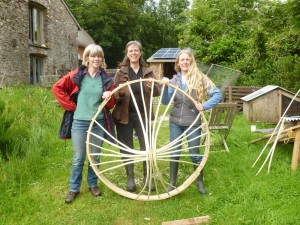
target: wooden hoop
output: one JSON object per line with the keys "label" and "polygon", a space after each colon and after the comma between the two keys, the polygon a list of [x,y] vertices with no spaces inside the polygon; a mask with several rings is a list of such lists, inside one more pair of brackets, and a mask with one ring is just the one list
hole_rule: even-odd
{"label": "wooden hoop", "polygon": [[[201,161],[196,170],[181,184],[172,191],[168,191],[167,188],[169,180],[164,179],[164,171],[161,171],[158,164],[171,161],[169,155],[171,152],[176,153],[177,151],[171,149],[179,142],[183,140],[183,136],[176,139],[176,140],[161,147],[157,148],[158,135],[163,119],[164,119],[174,97],[175,93],[166,108],[162,116],[160,116],[160,121],[158,122],[158,115],[160,104],[161,106],[162,95],[159,98],[159,100],[155,114],[155,121],[149,122],[147,115],[144,129],[144,133],[146,145],[146,150],[142,151],[131,149],[116,140],[117,144],[111,142],[96,134],[92,133],[93,126],[98,125],[96,119],[108,101],[108,100],[103,101],[91,122],[87,134],[87,140],[86,144],[87,154],[90,164],[97,175],[102,182],[113,191],[123,196],[131,199],[147,201],[167,199],[178,194],[187,188],[198,176],[205,164],[209,155],[210,143],[210,138],[208,126],[208,123],[203,112],[199,113],[198,118],[201,117],[201,126],[204,131],[198,138],[205,135],[205,141],[204,146],[200,144],[199,148],[204,147],[204,152]],[[132,163],[137,164],[141,162],[146,162],[147,168],[147,178],[145,183],[147,183],[149,187],[144,184],[139,193],[133,193],[126,191],[124,187],[112,182],[105,176],[109,176],[116,177],[108,173]],[[140,83],[140,87],[143,88],[143,82],[151,82],[151,96],[153,96],[154,83],[159,83],[162,88],[162,94],[166,86],[168,85],[174,88],[174,92],[179,91],[188,98],[195,104],[197,103],[192,97],[178,87],[171,84],[168,84],[162,81],[150,78],[151,79],[141,79],[127,82],[120,85],[112,91],[111,95],[122,88],[127,87],[131,90],[130,85],[136,83]],[[98,146],[91,142],[92,137],[97,137],[111,146],[117,148],[117,147],[127,151],[126,157],[131,157],[130,160],[123,160],[124,154],[102,146]],[[103,170],[99,170],[98,165],[94,160],[94,156],[98,156],[100,157],[100,165],[115,163],[118,165],[110,167]],[[120,159],[102,162],[101,159],[107,157],[116,157]],[[99,154],[92,153],[91,146],[99,148]],[[179,163],[196,165],[190,161],[178,160]],[[157,191],[151,192],[150,187],[153,183],[155,186]],[[195,155],[181,153],[181,157],[190,157]],[[181,152],[189,150],[189,148],[181,148]],[[153,98],[151,98],[150,105],[153,103]],[[136,103],[134,96],[132,100]],[[138,113],[141,121],[141,116],[139,112]],[[100,124],[101,129],[106,130],[101,126]]]}

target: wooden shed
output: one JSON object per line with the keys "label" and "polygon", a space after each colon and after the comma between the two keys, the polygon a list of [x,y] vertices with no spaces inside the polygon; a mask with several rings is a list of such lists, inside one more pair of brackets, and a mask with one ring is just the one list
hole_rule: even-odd
{"label": "wooden shed", "polygon": [[[281,117],[288,107],[292,99],[294,98],[295,94],[281,87],[272,85],[268,85],[240,99],[243,101],[243,113],[249,121],[258,122],[263,122],[278,123]],[[297,96],[288,110],[285,116],[291,116],[300,115],[300,97]]]}
{"label": "wooden shed", "polygon": [[150,67],[154,70],[154,72],[158,78],[158,79],[162,79],[163,77],[167,77],[170,79],[172,78],[175,73],[176,75],[175,67],[174,69],[175,65],[176,58],[181,49],[177,48],[161,48],[149,58],[147,60],[148,63],[150,63]]}

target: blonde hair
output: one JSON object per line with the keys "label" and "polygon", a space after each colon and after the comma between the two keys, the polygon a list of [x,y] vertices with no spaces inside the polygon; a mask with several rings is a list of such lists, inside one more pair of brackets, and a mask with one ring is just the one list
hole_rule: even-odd
{"label": "blonde hair", "polygon": [[85,49],[83,54],[83,58],[82,65],[89,66],[89,57],[92,56],[98,56],[102,58],[102,62],[101,67],[104,68],[106,67],[105,61],[104,54],[102,47],[98,45],[94,44],[89,44]]}
{"label": "blonde hair", "polygon": [[184,54],[184,53],[189,55],[190,59],[190,65],[186,78],[186,83],[188,91],[188,94],[191,94],[192,91],[195,90],[197,99],[200,102],[204,102],[207,97],[208,99],[208,90],[209,88],[213,88],[215,86],[213,82],[202,72],[199,69],[197,63],[193,54],[191,51],[192,50],[184,49],[179,52],[179,53],[176,58],[175,67],[175,71],[177,72],[181,72],[181,70],[179,66],[178,67],[179,59],[180,55]]}

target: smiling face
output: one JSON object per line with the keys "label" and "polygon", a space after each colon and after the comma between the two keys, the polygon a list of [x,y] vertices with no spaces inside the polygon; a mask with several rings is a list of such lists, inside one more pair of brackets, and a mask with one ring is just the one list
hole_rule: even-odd
{"label": "smiling face", "polygon": [[191,65],[191,57],[186,53],[182,53],[181,55],[180,53],[177,64],[180,69],[181,72],[183,73],[187,73]]}
{"label": "smiling face", "polygon": [[131,64],[132,63],[138,63],[141,56],[141,51],[139,47],[140,46],[138,46],[134,44],[127,46],[127,56],[129,59]]}
{"label": "smiling face", "polygon": [[98,45],[94,44],[89,44],[85,49],[83,55],[83,60],[82,64],[90,68],[98,68],[101,66],[105,66],[104,55],[104,53],[102,47]]}
{"label": "smiling face", "polygon": [[100,55],[90,55],[88,58],[88,63],[89,67],[91,67],[97,69],[102,65],[103,59]]}

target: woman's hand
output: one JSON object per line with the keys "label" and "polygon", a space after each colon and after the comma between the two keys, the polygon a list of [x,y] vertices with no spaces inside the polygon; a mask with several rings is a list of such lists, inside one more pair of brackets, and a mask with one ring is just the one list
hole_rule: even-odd
{"label": "woman's hand", "polygon": [[111,96],[111,92],[109,91],[107,91],[103,93],[102,98],[106,100],[110,98]]}
{"label": "woman's hand", "polygon": [[153,81],[152,80],[154,80],[155,79],[151,78],[151,81],[147,81],[145,82],[145,86],[149,88],[151,88],[152,84]]}
{"label": "woman's hand", "polygon": [[195,105],[198,111],[204,111],[203,105],[199,102],[197,101]]}
{"label": "woman's hand", "polygon": [[165,77],[164,78],[163,76],[162,81],[168,84],[169,82],[170,84],[170,82],[169,78]]}

